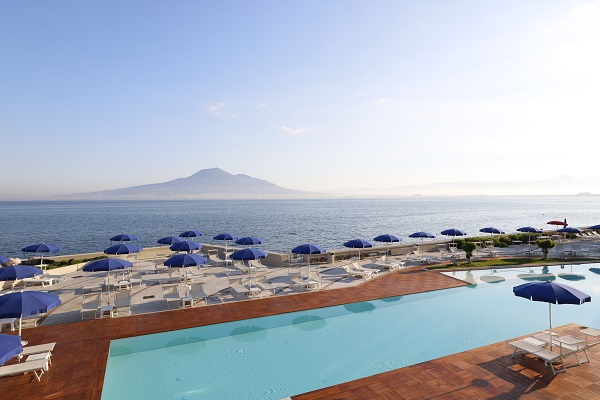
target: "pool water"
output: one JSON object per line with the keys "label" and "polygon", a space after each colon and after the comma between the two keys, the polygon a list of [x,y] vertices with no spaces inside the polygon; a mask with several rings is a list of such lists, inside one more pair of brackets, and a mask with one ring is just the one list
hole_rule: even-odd
{"label": "pool water", "polygon": [[542,330],[548,329],[548,305],[544,304],[513,296],[512,287],[536,278],[551,279],[570,285],[592,296],[592,304],[553,306],[553,326],[571,323],[600,327],[600,314],[593,300],[600,289],[600,276],[592,271],[600,264],[587,264],[526,269],[467,271],[447,274],[474,283],[465,287],[324,308],[111,341],[103,390],[102,399],[278,399],[403,367]]}

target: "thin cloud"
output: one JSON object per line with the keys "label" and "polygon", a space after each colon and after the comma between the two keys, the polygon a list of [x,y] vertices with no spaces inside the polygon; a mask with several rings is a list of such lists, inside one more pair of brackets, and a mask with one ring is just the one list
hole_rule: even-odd
{"label": "thin cloud", "polygon": [[377,98],[379,99],[369,101],[367,104],[372,105],[381,105],[389,103],[390,100],[388,98],[384,97]]}
{"label": "thin cloud", "polygon": [[232,112],[231,112],[227,106],[227,104],[223,102],[219,102],[219,103],[212,105],[208,106],[207,109],[210,113],[216,116],[226,118],[237,118],[240,116],[239,115]]}
{"label": "thin cloud", "polygon": [[313,130],[306,128],[293,128],[285,126],[282,126],[281,129],[283,133],[293,136],[298,136],[306,134],[311,132]]}

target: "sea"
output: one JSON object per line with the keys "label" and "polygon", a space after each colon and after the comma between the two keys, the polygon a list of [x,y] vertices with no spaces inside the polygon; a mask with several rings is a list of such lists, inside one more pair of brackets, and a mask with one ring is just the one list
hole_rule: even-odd
{"label": "sea", "polygon": [[331,251],[342,248],[344,242],[357,238],[369,240],[380,234],[388,233],[402,237],[403,242],[420,241],[408,238],[412,232],[427,231],[441,239],[440,231],[450,228],[456,228],[467,232],[468,236],[478,236],[480,228],[492,226],[510,233],[522,226],[532,226],[544,229],[554,229],[547,221],[567,219],[570,226],[583,227],[600,224],[600,196],[415,197],[383,199],[244,200],[115,201],[0,201],[0,255],[25,258],[32,255],[21,252],[22,247],[37,243],[52,243],[63,248],[57,255],[85,253],[102,251],[111,245],[110,238],[122,232],[139,236],[138,244],[144,247],[157,246],[157,239],[166,236],[177,236],[184,231],[193,229],[203,231],[204,235],[196,240],[202,243],[223,244],[212,237],[225,231],[240,236],[256,236],[264,241],[259,247],[267,251],[289,252],[293,247],[305,243],[319,244]]}

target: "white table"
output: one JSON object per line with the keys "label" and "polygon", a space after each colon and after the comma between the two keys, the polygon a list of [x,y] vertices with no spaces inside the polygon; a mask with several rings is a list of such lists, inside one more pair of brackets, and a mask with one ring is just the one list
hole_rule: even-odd
{"label": "white table", "polygon": [[105,316],[113,318],[115,310],[114,306],[110,305],[104,305],[106,306],[101,306],[100,311],[100,318],[104,318]]}
{"label": "white table", "polygon": [[187,296],[181,298],[181,302],[182,308],[188,307],[192,307],[195,305],[195,301],[193,297]]}
{"label": "white table", "polygon": [[18,319],[16,318],[2,318],[4,319],[0,319],[0,331],[2,330],[2,326],[5,325],[10,325],[10,330],[13,331],[15,330],[15,326]]}

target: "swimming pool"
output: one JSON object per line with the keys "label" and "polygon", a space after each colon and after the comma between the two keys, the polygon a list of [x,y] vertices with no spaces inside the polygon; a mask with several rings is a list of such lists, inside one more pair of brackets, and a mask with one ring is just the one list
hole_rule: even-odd
{"label": "swimming pool", "polygon": [[[466,287],[311,310],[111,341],[102,399],[278,399],[421,362],[546,329],[548,325],[547,305],[512,295],[512,287],[533,278],[552,279],[573,286],[595,297],[600,288],[600,275],[589,270],[599,264],[524,269],[472,271],[448,274],[474,283]],[[553,307],[554,326],[573,322],[600,328],[600,314],[593,302],[579,306],[563,305]]]}

